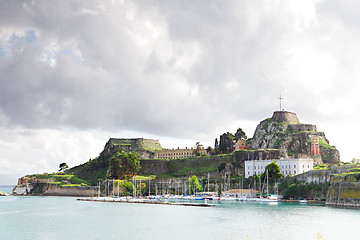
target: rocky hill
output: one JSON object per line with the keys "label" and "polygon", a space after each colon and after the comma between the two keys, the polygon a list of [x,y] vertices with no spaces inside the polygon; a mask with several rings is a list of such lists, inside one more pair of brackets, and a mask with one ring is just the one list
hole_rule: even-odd
{"label": "rocky hill", "polygon": [[109,165],[109,161],[113,155],[117,152],[123,151],[127,152],[134,151],[138,153],[142,159],[152,158],[155,150],[161,150],[162,148],[158,140],[140,138],[126,139],[110,138],[106,144],[102,152],[95,159],[91,159],[87,162],[72,168],[66,171],[67,173],[75,175],[82,179],[84,179],[91,183],[96,185],[98,179],[104,179],[106,178]]}
{"label": "rocky hill", "polygon": [[[340,163],[340,155],[338,150],[333,146],[329,146],[329,141],[326,137],[324,132],[318,131],[316,125],[308,124],[302,124],[295,113],[283,111],[276,111],[271,118],[266,119],[260,122],[255,131],[253,138],[248,140],[248,144],[254,149],[285,149],[289,158],[313,158],[316,163],[326,163],[335,164]],[[311,154],[311,136],[318,136],[320,145],[320,154]]]}

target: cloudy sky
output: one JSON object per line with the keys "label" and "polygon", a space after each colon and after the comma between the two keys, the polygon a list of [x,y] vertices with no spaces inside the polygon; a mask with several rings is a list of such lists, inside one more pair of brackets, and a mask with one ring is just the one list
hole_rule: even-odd
{"label": "cloudy sky", "polygon": [[281,0],[163,1],[155,0],[137,1],[115,0],[111,1],[85,0],[81,1],[53,0],[12,1],[0,0],[0,184],[16,184],[16,178],[28,173],[55,172],[62,161],[74,166],[96,157],[110,137],[139,137],[159,139],[162,146],[166,148],[192,146],[198,140],[206,146],[213,145],[214,139],[224,132],[234,132],[241,126],[251,138],[258,123],[279,108],[278,96],[282,94],[284,110],[296,112],[301,122],[315,124],[340,151],[342,161],[349,161],[354,157],[359,158],[360,112],[360,31],[359,2],[354,0],[308,0]]}

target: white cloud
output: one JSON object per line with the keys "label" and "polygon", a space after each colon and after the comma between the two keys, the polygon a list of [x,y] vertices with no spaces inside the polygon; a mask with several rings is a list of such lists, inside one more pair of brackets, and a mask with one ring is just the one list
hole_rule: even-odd
{"label": "white cloud", "polygon": [[[21,154],[14,154],[16,144],[25,145],[26,153],[42,171],[54,168],[55,159],[66,159],[70,162],[83,157],[85,153],[79,150],[82,143],[75,138],[85,139],[85,133],[104,132],[89,137],[90,141],[103,146],[105,139],[97,136],[124,137],[138,137],[153,136],[163,142],[190,144],[198,140],[207,145],[213,143],[215,137],[226,131],[236,131],[237,127],[243,127],[251,138],[256,123],[272,115],[272,111],[278,109],[277,96],[284,95],[284,109],[297,112],[301,121],[319,125],[319,129],[329,133],[328,137],[333,144],[341,146],[342,160],[349,160],[359,154],[355,146],[344,143],[355,142],[359,133],[356,124],[360,119],[357,109],[360,104],[359,90],[360,60],[358,17],[355,10],[360,4],[350,0],[340,4],[335,1],[240,1],[226,0],[221,2],[165,1],[107,1],[100,3],[96,0],[80,2],[35,0],[30,2],[0,2],[0,126],[5,134],[0,137],[5,157],[0,161],[4,173],[10,171],[9,162],[18,168],[28,165]],[[20,133],[23,128],[37,133],[26,137]],[[6,135],[14,135],[15,141],[8,143],[4,140]],[[72,143],[75,150],[65,154],[68,142]],[[25,139],[34,144],[35,148],[26,145]],[[48,137],[51,143],[45,143],[42,139]],[[68,137],[59,133],[64,128]]]}

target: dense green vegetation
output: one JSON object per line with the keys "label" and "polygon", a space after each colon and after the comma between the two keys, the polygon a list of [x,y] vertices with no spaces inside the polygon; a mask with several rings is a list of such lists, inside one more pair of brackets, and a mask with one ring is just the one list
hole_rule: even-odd
{"label": "dense green vegetation", "polygon": [[128,155],[126,152],[122,151],[120,152],[116,152],[112,157],[110,160],[109,165],[109,176],[110,178],[123,179],[127,177],[130,177],[136,174],[140,169],[140,161],[139,154],[136,152],[130,152]]}
{"label": "dense green vegetation", "polygon": [[220,137],[220,143],[218,143],[218,139],[216,137],[215,142],[215,144],[213,154],[217,155],[218,154],[228,154],[233,152],[234,150],[234,146],[235,142],[241,139],[242,140],[247,140],[247,137],[245,132],[240,128],[238,128],[235,134],[229,133],[231,132],[223,133]]}
{"label": "dense green vegetation", "polygon": [[29,176],[32,177],[33,177],[37,179],[49,179],[50,183],[51,184],[56,185],[67,186],[71,185],[75,186],[84,185],[90,185],[90,183],[89,182],[78,177],[74,175],[62,173],[58,172],[60,173],[47,174],[49,173],[41,174],[36,174]]}
{"label": "dense green vegetation", "polygon": [[329,170],[329,166],[330,168],[329,164],[319,164],[314,166],[312,171],[319,170]]}
{"label": "dense green vegetation", "polygon": [[325,184],[311,183],[306,183],[298,181],[292,181],[288,182],[284,181],[279,184],[279,191],[283,196],[286,199],[297,199],[301,198],[314,199],[324,200],[326,197],[327,192],[329,188],[329,183]]}

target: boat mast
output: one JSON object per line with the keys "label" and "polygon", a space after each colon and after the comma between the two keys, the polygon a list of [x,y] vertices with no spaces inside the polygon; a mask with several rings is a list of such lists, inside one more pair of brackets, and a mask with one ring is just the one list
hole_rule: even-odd
{"label": "boat mast", "polygon": [[268,168],[266,173],[267,177],[267,196],[269,196],[269,193],[268,189],[269,185],[268,187],[269,184],[268,179]]}

